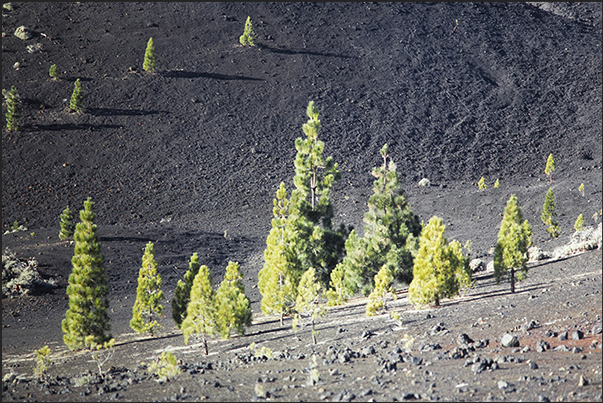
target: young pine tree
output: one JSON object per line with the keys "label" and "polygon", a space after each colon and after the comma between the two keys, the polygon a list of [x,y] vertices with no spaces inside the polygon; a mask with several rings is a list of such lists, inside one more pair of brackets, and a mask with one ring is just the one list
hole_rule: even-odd
{"label": "young pine tree", "polygon": [[252,22],[250,16],[248,16],[245,25],[244,29],[244,33],[240,36],[239,41],[241,45],[246,46],[255,46],[255,34],[252,26]]}
{"label": "young pine tree", "polygon": [[296,294],[296,285],[300,280],[295,281],[296,273],[300,272],[299,263],[291,246],[290,237],[291,230],[289,219],[289,202],[285,185],[281,183],[273,203],[273,212],[272,227],[266,241],[267,247],[264,252],[265,263],[258,275],[259,280],[258,285],[259,290],[262,295],[261,310],[266,314],[279,314],[282,327],[284,315],[291,312],[295,302]]}
{"label": "young pine tree", "polygon": [[445,236],[445,227],[441,218],[434,216],[429,221],[422,231],[419,243],[419,250],[414,260],[413,279],[409,287],[408,294],[409,301],[418,307],[433,302],[438,307],[442,298],[451,298],[459,294],[460,290],[471,284],[471,270],[469,266],[469,259],[463,256],[460,244],[457,240],[449,243]]}
{"label": "young pine tree", "polygon": [[552,182],[552,173],[554,172],[555,168],[555,163],[552,152],[549,156],[548,156],[545,168],[545,174],[550,177],[549,178],[550,182]]}
{"label": "young pine tree", "polygon": [[478,183],[478,187],[480,190],[484,190],[487,189],[487,185],[486,184],[484,176],[483,178],[482,176]]}
{"label": "young pine tree", "polygon": [[71,111],[78,112],[80,112],[83,108],[83,99],[81,83],[79,78],[75,81],[74,85],[74,89],[70,100],[70,107]]}
{"label": "young pine tree", "polygon": [[291,242],[296,254],[300,261],[299,271],[293,275],[296,283],[303,273],[311,267],[315,268],[318,281],[326,288],[329,282],[331,272],[343,256],[347,231],[342,224],[338,230],[333,230],[332,221],[334,214],[330,193],[332,186],[340,176],[338,166],[331,157],[323,158],[324,142],[318,139],[318,131],[320,127],[319,113],[315,106],[313,101],[309,101],[306,112],[309,119],[302,127],[305,137],[296,138],[295,145],[297,152],[294,163],[295,169],[294,184],[295,188],[291,194],[289,210],[292,233]]}
{"label": "young pine tree", "polygon": [[577,219],[574,225],[574,229],[577,231],[582,231],[584,228],[584,221],[583,214],[580,214],[577,218]]}
{"label": "young pine tree", "polygon": [[555,204],[555,196],[551,187],[549,189],[545,197],[545,201],[543,205],[543,210],[541,215],[541,219],[544,224],[548,225],[547,232],[553,237],[558,237],[560,234],[560,229],[558,223],[556,219]]}
{"label": "young pine tree", "polygon": [[251,325],[252,315],[250,303],[248,298],[245,294],[244,286],[239,264],[236,262],[229,262],[224,278],[219,287],[215,296],[215,300],[217,311],[217,322],[222,338],[228,339],[232,330],[236,331],[240,335],[245,335],[245,326]]}
{"label": "young pine tree", "polygon": [[207,266],[202,265],[194,279],[190,295],[190,301],[187,308],[187,314],[182,323],[181,330],[182,328],[185,344],[187,344],[191,335],[202,335],[205,354],[208,356],[207,335],[212,336],[217,332],[217,324],[214,292],[211,277]]}
{"label": "young pine tree", "polygon": [[389,265],[385,264],[374,277],[374,282],[375,286],[369,295],[366,307],[366,316],[374,316],[380,309],[386,309],[386,302],[388,297],[391,297],[395,299],[395,293],[392,286],[393,276]]}
{"label": "young pine tree", "polygon": [[311,267],[302,275],[298,288],[297,299],[296,297],[295,309],[297,312],[293,325],[296,330],[298,321],[303,317],[306,316],[310,318],[311,329],[313,344],[317,345],[317,335],[318,333],[315,328],[315,323],[316,319],[326,314],[326,311],[320,297],[321,285],[317,280],[315,275],[316,273],[315,269]]}
{"label": "young pine tree", "polygon": [[56,64],[52,64],[49,69],[49,75],[53,81],[57,81],[59,76],[58,70]]}
{"label": "young pine tree", "polygon": [[348,284],[356,284],[349,290],[352,294],[360,288],[366,296],[374,287],[374,277],[387,262],[390,266],[391,274],[399,281],[408,283],[412,282],[412,274],[413,261],[412,253],[416,247],[415,244],[421,231],[421,226],[418,216],[412,213],[408,204],[403,190],[400,186],[400,178],[395,165],[388,155],[388,147],[386,143],[380,151],[383,161],[383,166],[373,169],[372,174],[376,179],[373,184],[373,192],[368,201],[368,211],[364,216],[364,238],[359,238],[351,233],[345,244],[346,255],[342,263]]}
{"label": "young pine tree", "polygon": [[155,72],[156,68],[157,61],[157,57],[153,40],[152,36],[148,41],[144,57],[143,70],[151,73]]}
{"label": "young pine tree", "polygon": [[505,276],[509,275],[511,286],[511,292],[515,293],[515,280],[521,281],[525,279],[527,275],[527,271],[528,249],[532,242],[531,238],[532,234],[531,227],[527,220],[524,221],[521,210],[517,204],[517,199],[515,195],[511,195],[506,205],[495,248],[494,261],[494,276],[498,285]]}
{"label": "young pine tree", "polygon": [[18,106],[19,100],[19,96],[16,89],[13,84],[10,91],[3,90],[3,94],[7,106],[6,119],[6,127],[7,131],[17,131],[19,126],[18,122],[19,114],[19,110]]}
{"label": "young pine tree", "polygon": [[138,284],[137,289],[137,297],[133,307],[133,316],[130,322],[130,327],[138,333],[143,333],[148,332],[154,336],[156,329],[161,326],[157,321],[153,319],[154,315],[160,316],[163,315],[163,306],[159,303],[164,297],[161,287],[162,283],[161,277],[157,271],[157,264],[154,258],[154,244],[148,241],[142,259],[142,266],[139,270]]}
{"label": "young pine tree", "polygon": [[74,216],[68,205],[63,211],[60,217],[60,225],[61,229],[59,233],[59,239],[64,240],[72,236],[74,232],[75,226],[73,222]]}
{"label": "young pine tree", "polygon": [[180,329],[183,321],[187,313],[187,309],[190,299],[190,294],[193,282],[199,270],[200,266],[197,253],[194,253],[191,257],[189,264],[189,268],[184,276],[184,281],[178,280],[174,296],[172,300],[172,316],[178,328]]}
{"label": "young pine tree", "polygon": [[84,203],[84,209],[80,211],[80,221],[76,226],[74,235],[75,245],[74,255],[72,259],[72,272],[68,278],[67,294],[69,298],[69,308],[62,322],[63,338],[65,343],[71,350],[84,348],[86,337],[91,336],[95,343],[103,344],[112,338],[107,334],[110,329],[110,322],[108,314],[109,301],[108,296],[108,280],[104,265],[104,258],[101,252],[99,240],[94,222],[96,215],[93,209],[94,204],[89,197]]}

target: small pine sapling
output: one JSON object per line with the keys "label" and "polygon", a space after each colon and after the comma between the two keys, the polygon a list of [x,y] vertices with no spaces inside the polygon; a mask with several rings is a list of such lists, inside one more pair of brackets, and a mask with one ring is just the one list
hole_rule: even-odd
{"label": "small pine sapling", "polygon": [[34,369],[34,374],[40,378],[40,380],[44,378],[47,372],[52,361],[50,357],[50,353],[51,351],[48,345],[46,345],[41,348],[35,351],[36,355],[36,366]]}
{"label": "small pine sapling", "polygon": [[151,363],[148,366],[149,371],[157,376],[157,382],[165,382],[181,373],[177,358],[171,352],[167,351],[168,352],[164,352]]}
{"label": "small pine sapling", "polygon": [[157,271],[157,264],[154,258],[154,246],[152,242],[147,242],[142,260],[142,266],[139,270],[137,293],[137,297],[133,307],[133,316],[130,322],[130,327],[138,333],[142,333],[149,332],[152,336],[160,325],[157,321],[153,319],[154,315],[163,316],[163,306],[159,303],[164,297],[161,287],[162,282],[161,277]]}
{"label": "small pine sapling", "polygon": [[10,91],[3,90],[3,94],[7,106],[6,119],[6,127],[7,131],[17,131],[19,126],[18,117],[19,119],[19,106],[18,108],[19,98],[20,98],[14,85],[13,84]]}
{"label": "small pine sapling", "polygon": [[[327,290],[325,294],[327,299],[327,306],[332,306],[341,305],[347,302],[351,295],[350,288],[353,288],[346,284],[345,268],[342,264],[338,264],[332,272],[331,271],[330,278],[331,278],[330,285],[331,288]],[[348,238],[349,240],[352,235],[352,232]]]}
{"label": "small pine sapling", "polygon": [[395,292],[392,286],[393,276],[388,265],[384,265],[375,276],[374,279],[375,286],[368,298],[366,309],[366,316],[373,316],[381,309],[387,309],[386,303],[388,296],[396,300]]}
{"label": "small pine sapling", "polygon": [[487,189],[487,186],[485,182],[485,178],[483,177],[482,176],[478,183],[478,187],[480,190],[484,190]]}
{"label": "small pine sapling", "polygon": [[52,64],[49,69],[49,75],[53,81],[57,81],[59,77],[58,69],[56,64]]}
{"label": "small pine sapling", "polygon": [[73,235],[75,227],[75,224],[73,223],[74,215],[70,209],[68,205],[63,211],[60,217],[60,225],[61,229],[59,233],[59,240],[63,240],[67,239]]}
{"label": "small pine sapling", "polygon": [[144,57],[143,70],[151,73],[155,72],[157,63],[157,57],[153,40],[152,36],[148,41]]}
{"label": "small pine sapling", "polygon": [[578,189],[581,193],[584,198],[585,193],[584,192],[584,183],[581,183]]}
{"label": "small pine sapling", "polygon": [[191,257],[189,264],[189,268],[184,276],[184,281],[178,279],[178,281],[172,302],[172,316],[178,328],[180,329],[183,321],[187,313],[187,309],[190,299],[190,293],[194,279],[199,271],[200,266],[197,253],[194,253]]}
{"label": "small pine sapling", "polygon": [[554,172],[555,168],[555,163],[552,152],[548,157],[545,168],[545,174],[549,176],[549,179],[551,183],[552,181],[552,173]]}
{"label": "small pine sapling", "polygon": [[113,355],[114,339],[112,338],[109,340],[102,343],[96,343],[94,335],[90,335],[85,337],[85,345],[87,349],[91,352],[91,356],[93,360],[97,365],[99,371],[99,375],[104,378],[102,367]]}
{"label": "small pine sapling", "polygon": [[527,277],[528,248],[532,243],[532,234],[531,227],[527,220],[523,220],[523,216],[517,202],[516,196],[512,194],[507,202],[501,223],[497,241],[495,248],[494,261],[494,276],[498,285],[502,278],[509,274],[511,286],[511,292],[515,293],[515,280],[522,281]]}
{"label": "small pine sapling", "polygon": [[580,214],[577,218],[577,219],[574,225],[574,229],[577,231],[581,231],[584,230],[584,221],[583,214]]}
{"label": "small pine sapling", "polygon": [[500,183],[498,178],[497,178],[494,185],[494,188],[498,188],[500,187]]}
{"label": "small pine sapling", "polygon": [[217,290],[215,297],[217,325],[223,339],[228,339],[232,330],[236,331],[240,335],[245,335],[245,326],[251,325],[252,315],[250,301],[245,294],[243,279],[238,262],[229,262],[224,278]]}
{"label": "small pine sapling", "polygon": [[190,295],[190,301],[187,308],[187,314],[181,327],[186,345],[191,335],[202,335],[204,350],[206,355],[208,355],[208,348],[206,335],[213,336],[218,329],[216,318],[215,299],[215,292],[212,285],[212,280],[207,266],[202,265],[194,279]]}
{"label": "small pine sapling", "polygon": [[244,29],[244,33],[240,36],[239,41],[241,45],[246,46],[255,46],[255,33],[252,26],[252,22],[250,16],[248,16],[245,25]]}
{"label": "small pine sapling", "polygon": [[83,107],[83,99],[81,83],[79,77],[74,84],[74,89],[70,101],[70,107],[69,105],[70,110],[74,112],[78,112],[82,111]]}
{"label": "small pine sapling", "polygon": [[548,226],[547,231],[551,237],[558,237],[560,234],[560,229],[558,223],[556,219],[555,204],[555,196],[551,187],[549,189],[545,197],[545,201],[543,205],[543,210],[541,215],[541,219],[544,224]]}
{"label": "small pine sapling", "polygon": [[299,321],[304,316],[308,316],[310,319],[311,329],[313,344],[317,345],[317,337],[318,333],[315,328],[315,323],[316,319],[325,315],[326,311],[320,297],[321,285],[317,280],[315,268],[311,267],[303,274],[300,280],[296,301],[295,308],[297,312],[293,322],[293,328],[296,329]]}

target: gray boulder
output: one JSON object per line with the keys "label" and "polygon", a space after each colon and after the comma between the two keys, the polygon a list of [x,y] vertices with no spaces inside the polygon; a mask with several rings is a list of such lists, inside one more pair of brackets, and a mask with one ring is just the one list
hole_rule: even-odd
{"label": "gray boulder", "polygon": [[501,346],[506,347],[519,347],[519,343],[518,339],[516,335],[509,334],[505,334],[501,339]]}
{"label": "gray boulder", "polygon": [[33,36],[32,31],[28,28],[24,26],[20,26],[15,30],[14,35],[17,37],[23,40],[27,40],[32,38]]}

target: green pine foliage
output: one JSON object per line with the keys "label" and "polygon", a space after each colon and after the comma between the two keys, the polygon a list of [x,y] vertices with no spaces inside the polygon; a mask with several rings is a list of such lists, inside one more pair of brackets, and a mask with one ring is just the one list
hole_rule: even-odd
{"label": "green pine foliage", "polygon": [[315,328],[315,323],[316,319],[327,314],[320,296],[321,284],[317,281],[315,268],[310,267],[302,276],[298,287],[298,291],[295,305],[295,309],[297,312],[293,325],[295,330],[299,321],[303,317],[309,317],[310,319],[311,329],[313,344],[317,344],[317,335],[318,333]]}
{"label": "green pine foliage", "polygon": [[244,29],[244,33],[240,36],[239,41],[241,45],[246,46],[255,46],[255,33],[253,29],[252,22],[250,16],[248,16],[245,25]]}
{"label": "green pine foliage", "polygon": [[218,330],[216,319],[216,310],[214,296],[215,292],[213,289],[212,280],[207,266],[202,265],[194,279],[190,294],[190,301],[187,308],[187,314],[182,323],[181,327],[186,345],[191,335],[201,335],[206,356],[208,353],[207,336],[213,336]]}
{"label": "green pine foliage", "polygon": [[494,260],[494,276],[497,284],[508,275],[511,283],[511,292],[515,293],[515,282],[524,280],[527,276],[528,249],[532,243],[532,232],[530,224],[525,220],[518,205],[516,196],[512,194],[507,202],[501,224],[495,249]]}
{"label": "green pine foliage", "polygon": [[469,259],[462,254],[462,248],[459,242],[455,240],[449,243],[445,235],[445,227],[441,218],[433,216],[422,230],[419,242],[419,250],[414,260],[413,279],[409,287],[408,294],[409,301],[419,307],[434,302],[438,307],[442,298],[451,298],[459,294],[461,290],[471,285],[471,270],[469,266]]}
{"label": "green pine foliage", "polygon": [[73,213],[68,206],[63,211],[60,217],[60,225],[61,229],[59,233],[59,240],[63,240],[67,239],[72,236],[74,232],[75,226],[73,222],[74,217]]}
{"label": "green pine foliage", "polygon": [[580,231],[584,230],[584,221],[583,214],[580,214],[577,218],[575,224],[574,223],[574,228],[576,231]]}
{"label": "green pine foliage", "polygon": [[346,255],[341,263],[346,277],[345,283],[349,293],[353,294],[360,289],[364,295],[368,295],[374,287],[374,277],[385,264],[389,265],[392,274],[397,281],[408,283],[412,282],[413,253],[416,248],[416,242],[421,231],[421,224],[418,217],[412,213],[408,204],[403,190],[400,186],[400,177],[395,165],[388,155],[388,147],[386,143],[380,151],[383,161],[383,165],[373,169],[372,174],[376,179],[373,184],[373,192],[368,201],[368,211],[364,216],[364,238],[359,238],[353,229],[345,243]]}
{"label": "green pine foliage", "polygon": [[552,182],[552,173],[554,172],[555,168],[555,163],[554,158],[552,153],[548,156],[545,168],[545,174],[550,177],[549,178],[550,182]]}
{"label": "green pine foliage", "polygon": [[57,81],[59,76],[58,70],[56,64],[52,64],[49,69],[49,75],[53,81]]}
{"label": "green pine foliage", "polygon": [[178,328],[181,329],[181,325],[187,314],[187,309],[190,299],[190,293],[194,279],[199,271],[200,266],[197,253],[194,253],[191,257],[189,264],[189,268],[184,276],[184,280],[178,280],[178,281],[172,302],[172,316]]}
{"label": "green pine foliage", "polygon": [[226,339],[230,338],[230,334],[233,330],[240,335],[245,335],[245,326],[251,326],[252,316],[250,301],[246,295],[239,263],[235,262],[229,262],[223,279],[215,295],[215,302],[217,309],[217,322],[222,338]]}
{"label": "green pine foliage", "polygon": [[80,79],[79,78],[75,81],[74,85],[74,89],[70,100],[70,109],[75,112],[79,112],[82,111],[83,107],[83,97],[81,83]]}
{"label": "green pine foliage", "polygon": [[142,266],[139,270],[138,284],[137,289],[137,297],[133,307],[133,316],[130,322],[130,327],[138,333],[142,333],[149,332],[152,336],[161,325],[154,319],[154,316],[163,316],[163,306],[159,303],[164,297],[163,293],[161,289],[162,281],[161,277],[157,271],[157,264],[155,260],[154,244],[148,241],[142,259]]}
{"label": "green pine foliage", "polygon": [[559,225],[556,219],[555,204],[555,196],[551,187],[549,189],[545,197],[545,201],[543,205],[543,210],[541,215],[541,219],[544,224],[548,226],[547,231],[552,237],[558,237],[560,234],[560,230]]}
{"label": "green pine foliage", "polygon": [[485,182],[485,178],[483,177],[482,176],[478,183],[478,187],[480,190],[484,190],[487,189],[487,186]]}
{"label": "green pine foliage", "polygon": [[296,274],[301,271],[297,268],[299,262],[291,245],[291,225],[289,219],[289,202],[285,186],[282,182],[276,193],[276,197],[273,201],[273,212],[272,227],[266,241],[267,246],[264,252],[265,263],[258,275],[259,280],[258,287],[262,296],[261,309],[265,314],[279,314],[282,326],[284,315],[291,313],[295,303],[296,293]]}
{"label": "green pine foliage", "polygon": [[291,237],[290,241],[300,262],[297,273],[293,273],[293,278],[297,281],[305,271],[311,267],[315,268],[318,280],[326,289],[330,279],[330,273],[341,260],[344,254],[347,231],[343,223],[337,231],[332,228],[332,221],[334,214],[330,192],[333,185],[341,177],[337,164],[333,162],[333,157],[323,157],[325,144],[318,137],[318,131],[320,127],[319,113],[313,101],[309,101],[306,112],[309,119],[302,127],[305,138],[300,137],[295,140],[295,146],[297,153],[294,161],[295,173],[293,180],[295,188],[291,194],[289,210],[291,226]]}
{"label": "green pine foliage", "polygon": [[3,90],[3,94],[7,108],[6,117],[6,127],[7,131],[17,131],[19,126],[18,117],[19,119],[19,107],[18,109],[19,98],[20,98],[14,85],[12,85],[10,91]]}
{"label": "green pine foliage", "polygon": [[374,283],[375,285],[368,298],[366,309],[366,316],[374,316],[379,310],[386,309],[386,302],[389,297],[395,299],[395,291],[392,286],[393,278],[389,265],[384,265],[374,277]]}
{"label": "green pine foliage", "polygon": [[153,40],[152,36],[148,41],[144,57],[143,70],[151,73],[155,72],[157,63],[157,57]]}
{"label": "green pine foliage", "polygon": [[494,188],[498,189],[500,186],[500,182],[498,178],[497,178],[494,185]]}
{"label": "green pine foliage", "polygon": [[69,277],[66,291],[69,298],[69,308],[62,322],[63,338],[66,345],[72,350],[84,348],[86,337],[90,336],[95,343],[103,344],[112,338],[108,333],[110,329],[110,320],[108,314],[109,301],[108,296],[108,279],[106,274],[98,236],[96,231],[97,227],[94,221],[96,214],[93,209],[94,204],[89,197],[84,203],[84,209],[80,211],[80,221],[76,226],[74,235],[75,245],[74,255],[72,259],[72,272]]}

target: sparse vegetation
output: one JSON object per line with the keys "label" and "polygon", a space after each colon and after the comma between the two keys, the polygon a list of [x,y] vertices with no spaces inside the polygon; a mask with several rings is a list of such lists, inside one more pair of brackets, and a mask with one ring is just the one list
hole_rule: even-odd
{"label": "sparse vegetation", "polygon": [[580,214],[577,218],[574,225],[574,229],[577,231],[582,231],[584,228],[584,221],[583,214]]}
{"label": "sparse vegetation", "polygon": [[190,294],[193,282],[199,270],[200,266],[197,253],[193,253],[190,259],[189,268],[184,276],[184,281],[178,279],[178,281],[172,302],[172,316],[178,328],[180,329],[183,321],[187,313],[187,308],[190,301]]}
{"label": "sparse vegetation", "polygon": [[114,351],[113,349],[115,340],[112,338],[101,343],[97,343],[95,335],[87,335],[84,342],[86,348],[90,351],[92,359],[97,365],[99,371],[99,375],[104,378],[102,367],[108,360],[112,358]]}
{"label": "sparse vegetation", "polygon": [[580,191],[578,192],[582,192],[581,193],[584,198],[584,183],[581,183],[578,189]]}
{"label": "sparse vegetation", "polygon": [[163,315],[163,306],[159,303],[164,297],[161,287],[162,281],[161,277],[157,271],[157,264],[154,258],[154,243],[148,242],[145,248],[142,260],[142,266],[139,270],[138,284],[137,289],[137,296],[133,308],[133,316],[130,322],[130,327],[138,333],[143,333],[148,332],[153,336],[156,330],[161,326],[153,317]]}
{"label": "sparse vegetation", "polygon": [[75,82],[73,91],[71,96],[69,109],[73,112],[81,112],[83,109],[83,97],[81,83],[79,77]]}
{"label": "sparse vegetation", "polygon": [[518,205],[516,196],[512,194],[507,202],[500,228],[494,254],[494,276],[498,285],[505,276],[509,275],[511,286],[511,292],[515,293],[515,281],[523,281],[527,276],[527,271],[528,249],[532,242],[532,233],[530,224],[525,220]]}
{"label": "sparse vegetation", "polygon": [[552,153],[548,156],[545,168],[545,174],[549,177],[549,181],[552,182],[552,173],[554,172],[555,168],[555,163],[554,158]]}
{"label": "sparse vegetation", "polygon": [[58,69],[56,64],[52,64],[49,69],[49,75],[53,81],[57,81],[59,77]]}
{"label": "sparse vegetation", "polygon": [[34,371],[35,375],[42,379],[46,374],[52,362],[50,355],[51,351],[48,345],[46,345],[41,348],[35,351],[36,357],[35,356],[36,364]]}
{"label": "sparse vegetation", "polygon": [[560,230],[559,225],[556,219],[555,204],[555,196],[551,187],[549,189],[545,197],[545,201],[543,205],[543,211],[542,209],[541,219],[544,224],[548,226],[547,231],[551,237],[558,237],[560,234]]}
{"label": "sparse vegetation", "polygon": [[60,226],[61,228],[59,234],[59,240],[63,240],[67,239],[73,235],[75,227],[75,224],[73,223],[74,215],[70,209],[68,205],[63,211],[60,217]]}
{"label": "sparse vegetation", "polygon": [[250,16],[248,16],[245,25],[244,29],[244,33],[240,36],[239,41],[241,45],[246,46],[255,46],[255,33],[253,29],[252,22]]}
{"label": "sparse vegetation", "polygon": [[484,176],[483,178],[482,176],[478,183],[478,187],[480,190],[484,190],[487,189],[487,185],[486,184]]}
{"label": "sparse vegetation", "polygon": [[169,351],[164,352],[152,362],[148,366],[149,371],[157,376],[157,382],[165,382],[169,380],[174,378],[181,373],[177,360],[174,354]]}
{"label": "sparse vegetation", "polygon": [[3,253],[2,258],[3,267],[2,274],[2,293],[3,297],[13,297],[23,295],[30,295],[48,288],[53,288],[57,287],[55,279],[44,280],[39,273],[38,268],[38,261],[34,258],[23,260],[17,258],[16,254],[6,247]]}
{"label": "sparse vegetation", "polygon": [[149,38],[145,52],[143,66],[143,70],[150,73],[154,73],[156,69],[157,61],[157,57],[155,48],[152,36],[151,38]]}
{"label": "sparse vegetation", "polygon": [[493,187],[497,189],[500,188],[500,183],[498,177],[495,182]]}
{"label": "sparse vegetation", "polygon": [[12,85],[10,91],[3,90],[3,94],[7,108],[6,117],[6,127],[7,131],[17,131],[19,127],[19,115],[20,115],[18,106],[20,97],[14,85]]}

